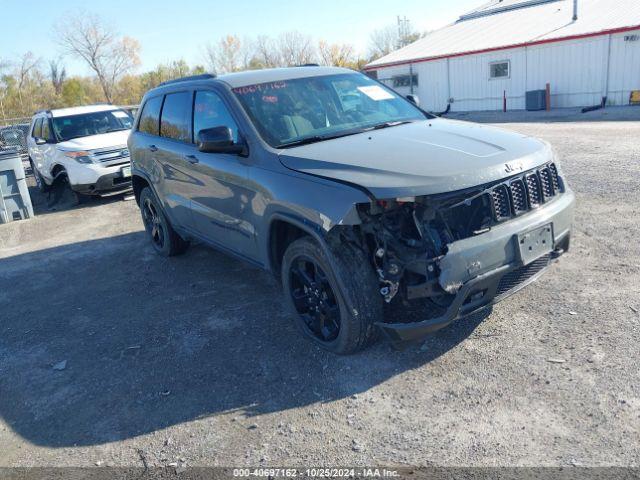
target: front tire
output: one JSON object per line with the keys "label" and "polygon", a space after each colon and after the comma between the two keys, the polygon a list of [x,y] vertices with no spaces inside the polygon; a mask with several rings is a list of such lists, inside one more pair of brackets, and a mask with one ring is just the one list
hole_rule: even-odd
{"label": "front tire", "polygon": [[41,193],[45,193],[49,190],[49,186],[44,182],[44,180],[37,169],[36,168],[34,162],[30,159],[29,159],[33,175],[38,189]]}
{"label": "front tire", "polygon": [[183,253],[187,250],[189,243],[180,237],[175,231],[164,213],[155,195],[149,187],[145,187],[140,194],[140,208],[145,229],[149,236],[153,247],[156,252],[161,255],[167,257],[179,255]]}
{"label": "front tire", "polygon": [[[282,265],[282,282],[287,303],[304,335],[322,348],[337,354],[345,355],[359,352],[373,343],[377,337],[378,332],[375,323],[382,320],[383,314],[382,297],[378,294],[379,285],[373,269],[363,253],[346,246],[331,254],[333,262],[329,262],[323,249],[309,237],[304,237],[290,244],[284,255]],[[350,299],[353,309],[348,309],[346,299]]]}

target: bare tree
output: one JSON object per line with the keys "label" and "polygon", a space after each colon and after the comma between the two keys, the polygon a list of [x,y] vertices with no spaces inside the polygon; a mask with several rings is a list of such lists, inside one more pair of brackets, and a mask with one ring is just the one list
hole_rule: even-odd
{"label": "bare tree", "polygon": [[396,50],[412,43],[425,36],[428,32],[422,34],[413,30],[409,21],[405,19],[405,22],[402,27],[395,25],[390,25],[382,29],[376,30],[371,33],[369,41],[369,54],[372,60],[382,57]]}
{"label": "bare tree", "polygon": [[330,44],[325,41],[321,40],[318,45],[318,53],[321,64],[329,66],[350,67],[354,65],[355,62],[354,57],[354,46],[347,44]]}
{"label": "bare tree", "polygon": [[239,37],[232,35],[228,35],[220,39],[215,45],[210,44],[205,47],[206,50],[205,55],[207,62],[213,71],[220,73],[227,73],[237,71],[241,69],[243,65],[243,45]]}
{"label": "bare tree", "polygon": [[68,18],[56,31],[57,40],[67,54],[84,60],[95,73],[108,103],[112,101],[114,87],[117,81],[124,75],[130,72],[140,64],[139,55],[140,47],[137,41],[129,37],[120,37],[97,16],[82,12]]}
{"label": "bare tree", "polygon": [[66,69],[62,63],[60,58],[49,61],[49,76],[52,84],[57,95],[61,94],[63,84],[66,79]]}
{"label": "bare tree", "polygon": [[30,78],[31,74],[36,70],[40,63],[40,59],[36,58],[34,54],[29,51],[21,56],[18,65],[18,90],[21,91]]}
{"label": "bare tree", "polygon": [[373,60],[387,55],[396,49],[399,41],[397,26],[392,25],[385,28],[373,31],[370,36],[369,47],[369,53]]}
{"label": "bare tree", "polygon": [[282,33],[278,38],[277,44],[280,56],[284,65],[289,66],[302,65],[315,62],[315,51],[312,37],[296,31]]}
{"label": "bare tree", "polygon": [[0,59],[0,114],[2,118],[6,118],[6,115],[4,106],[4,102],[6,94],[5,87],[6,89],[6,83],[4,79],[4,71],[9,68],[10,64],[9,62],[4,60]]}
{"label": "bare tree", "polygon": [[259,35],[254,42],[254,57],[259,66],[263,68],[273,68],[283,66],[283,62],[280,57],[280,53],[275,41],[271,38],[265,35]]}

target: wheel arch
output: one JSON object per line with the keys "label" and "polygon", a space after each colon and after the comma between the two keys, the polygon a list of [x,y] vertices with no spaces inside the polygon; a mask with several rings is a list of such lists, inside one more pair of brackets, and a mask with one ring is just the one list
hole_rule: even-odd
{"label": "wheel arch", "polygon": [[[291,242],[306,235],[315,240],[323,251],[328,262],[334,272],[339,272],[332,250],[327,241],[326,236],[320,226],[301,218],[289,214],[279,213],[274,213],[271,217],[269,223],[268,248],[268,264],[270,271],[280,278],[280,270],[282,259],[282,255],[278,258],[274,257],[273,253],[281,250],[283,256],[290,241],[286,246],[273,244],[273,240],[277,240],[278,228],[292,229],[292,231],[302,234],[294,238]],[[344,299],[346,305],[351,311],[355,311],[353,301],[347,294]],[[336,280],[341,291],[346,292],[345,285],[340,275],[336,275]]]}
{"label": "wheel arch", "polygon": [[269,224],[267,253],[268,251],[268,265],[271,272],[279,278],[282,263],[282,259],[286,250],[291,243],[304,236],[310,236],[318,243],[322,245],[326,242],[315,229],[301,219],[298,219],[290,215],[280,214],[274,214],[271,218]]}
{"label": "wheel arch", "polygon": [[68,175],[66,169],[63,165],[59,164],[54,164],[54,165],[51,170],[51,177],[53,178],[53,182],[55,182],[59,176],[64,175]]}
{"label": "wheel arch", "polygon": [[145,176],[141,175],[137,172],[132,175],[132,185],[136,202],[139,206],[140,202],[140,195],[143,189],[147,187],[153,189],[150,182]]}
{"label": "wheel arch", "polygon": [[171,213],[170,209],[167,208],[166,200],[159,194],[154,183],[146,172],[139,169],[134,169],[132,172],[132,184],[134,191],[135,199],[139,207],[140,204],[140,195],[143,189],[147,187],[151,190],[156,197],[163,211],[163,214],[167,217],[173,228],[186,238],[186,235],[182,228],[175,219]]}

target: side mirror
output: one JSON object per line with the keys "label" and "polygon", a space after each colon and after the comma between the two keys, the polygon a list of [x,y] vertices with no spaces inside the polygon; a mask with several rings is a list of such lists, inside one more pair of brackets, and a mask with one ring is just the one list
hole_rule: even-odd
{"label": "side mirror", "polygon": [[36,145],[43,145],[47,143],[47,139],[46,141],[45,139],[40,137],[36,137],[35,140],[34,139]]}
{"label": "side mirror", "polygon": [[408,100],[415,105],[419,107],[420,105],[420,101],[418,96],[413,94],[408,94],[410,95],[406,95],[407,100]]}
{"label": "side mirror", "polygon": [[226,126],[219,126],[217,127],[200,130],[197,137],[198,147],[198,151],[205,153],[216,153],[239,154],[243,153],[246,148],[242,145],[234,143],[232,132],[230,128]]}

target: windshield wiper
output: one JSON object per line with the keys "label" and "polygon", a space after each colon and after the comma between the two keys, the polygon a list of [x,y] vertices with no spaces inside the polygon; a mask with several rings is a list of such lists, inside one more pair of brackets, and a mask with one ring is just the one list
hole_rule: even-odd
{"label": "windshield wiper", "polygon": [[110,133],[120,131],[128,130],[128,128],[112,128],[114,129],[109,129],[104,132],[105,133]]}
{"label": "windshield wiper", "polygon": [[304,138],[290,142],[278,145],[276,148],[287,148],[325,141],[344,137],[358,134],[363,132],[363,130],[359,129],[357,130],[349,131],[331,135],[316,135]]}
{"label": "windshield wiper", "polygon": [[412,123],[412,121],[407,120],[405,121],[398,121],[384,122],[365,129],[365,131],[377,130],[387,128],[393,127],[410,123]]}
{"label": "windshield wiper", "polygon": [[395,121],[382,123],[369,127],[355,129],[331,135],[315,135],[279,145],[275,148],[286,148],[314,143],[358,134],[374,130],[392,127],[413,122],[406,119],[406,121]]}

